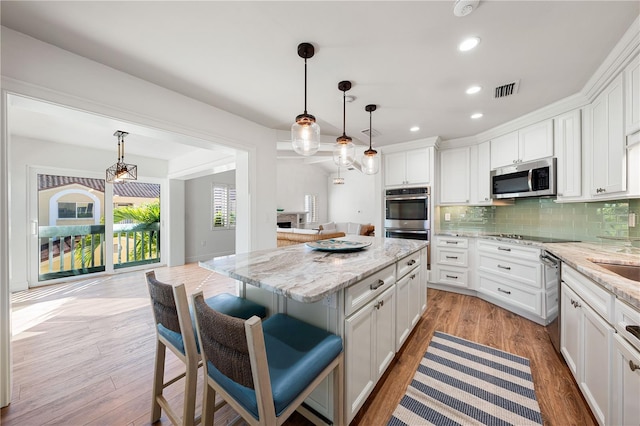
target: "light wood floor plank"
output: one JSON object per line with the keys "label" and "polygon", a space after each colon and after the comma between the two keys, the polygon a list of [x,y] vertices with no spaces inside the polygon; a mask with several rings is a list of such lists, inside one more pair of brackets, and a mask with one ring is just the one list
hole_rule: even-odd
{"label": "light wood floor plank", "polygon": [[[155,344],[153,319],[142,271],[32,289],[12,295],[13,357],[13,399],[11,405],[2,409],[0,413],[2,425],[148,425],[151,405],[150,398]],[[385,425],[402,396],[426,350],[433,333],[438,330],[530,358],[538,398],[546,425],[595,425],[594,420],[565,364],[552,348],[544,328],[478,298],[429,289],[428,309],[388,371],[351,425]],[[202,290],[207,297],[224,292],[235,292],[234,281],[192,264],[174,268],[157,268],[156,273],[159,280],[176,284],[184,282],[189,293]],[[181,407],[183,380],[166,390],[167,398],[177,407]],[[183,364],[170,352],[167,356],[167,377],[184,370]],[[236,416],[227,406],[216,417],[216,424],[226,424]],[[307,425],[308,421],[296,414],[288,421],[287,425]],[[196,413],[201,411],[201,374]],[[171,424],[164,415],[159,424]]]}

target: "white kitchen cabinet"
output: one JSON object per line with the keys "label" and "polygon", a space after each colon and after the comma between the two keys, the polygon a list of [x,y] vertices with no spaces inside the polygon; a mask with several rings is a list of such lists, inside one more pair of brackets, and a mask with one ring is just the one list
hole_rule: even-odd
{"label": "white kitchen cabinet", "polygon": [[420,148],[406,151],[384,154],[384,166],[385,186],[390,187],[394,186],[413,185],[431,185],[431,171],[432,167],[431,152],[432,148]]}
{"label": "white kitchen cabinet", "polygon": [[491,182],[490,178],[491,162],[491,157],[490,142],[489,141],[470,147],[471,162],[470,167],[470,204],[475,205],[483,205],[492,203],[491,194]]}
{"label": "white kitchen cabinet", "polygon": [[640,352],[633,347],[623,338],[617,334],[614,336],[613,357],[613,394],[611,412],[611,424],[616,425],[635,425],[640,424]]}
{"label": "white kitchen cabinet", "polygon": [[589,109],[591,114],[590,126],[589,130],[592,138],[591,195],[597,197],[626,192],[626,148],[624,130],[623,102],[624,100],[622,73],[596,98]]}
{"label": "white kitchen cabinet", "polygon": [[470,197],[470,178],[469,174],[470,166],[470,162],[469,147],[444,150],[440,152],[440,204],[464,204],[469,203]]}
{"label": "white kitchen cabinet", "polygon": [[393,285],[345,320],[346,366],[345,388],[347,403],[346,407],[348,422],[353,418],[368,397],[379,378],[391,362],[395,354],[395,299],[396,289]]}
{"label": "white kitchen cabinet", "polygon": [[559,116],[555,118],[554,137],[557,160],[557,195],[559,200],[580,197],[582,194],[582,159],[581,110],[578,109]]}
{"label": "white kitchen cabinet", "polygon": [[491,169],[524,162],[554,156],[553,125],[553,120],[545,120],[545,121],[531,125],[517,131],[495,138],[491,140]]}
{"label": "white kitchen cabinet", "polygon": [[422,270],[422,251],[401,260],[397,265],[396,304],[396,342],[395,346],[397,352],[401,348],[415,325],[419,319],[425,307],[426,299],[426,287],[423,283]]}
{"label": "white kitchen cabinet", "polygon": [[612,315],[614,296],[567,265],[563,263],[562,272],[561,341],[561,351],[595,417],[601,425],[610,424],[611,388],[611,369],[610,348],[612,347],[614,330],[609,322]]}
{"label": "white kitchen cabinet", "polygon": [[627,66],[624,71],[625,81],[625,134],[629,135],[634,133],[640,131],[640,56],[636,56]]}
{"label": "white kitchen cabinet", "polygon": [[471,287],[469,268],[469,241],[467,238],[450,236],[436,236],[434,240],[434,257],[435,261],[434,276],[434,282],[440,284],[453,287],[466,289]]}

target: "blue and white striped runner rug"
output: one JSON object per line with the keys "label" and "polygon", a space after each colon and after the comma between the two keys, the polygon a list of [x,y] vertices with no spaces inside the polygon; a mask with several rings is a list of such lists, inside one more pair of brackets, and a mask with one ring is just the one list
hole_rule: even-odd
{"label": "blue and white striped runner rug", "polygon": [[414,377],[401,401],[388,423],[389,426],[406,425],[525,425],[535,425],[542,424],[542,418],[536,398],[528,359],[440,332],[436,331]]}

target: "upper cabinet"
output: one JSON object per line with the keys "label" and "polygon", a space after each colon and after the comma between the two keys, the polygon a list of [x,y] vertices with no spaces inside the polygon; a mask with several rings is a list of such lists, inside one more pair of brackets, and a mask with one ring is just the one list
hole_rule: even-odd
{"label": "upper cabinet", "polygon": [[440,152],[440,203],[445,204],[465,204],[470,202],[470,179],[469,175],[470,169],[470,147],[445,150]]}
{"label": "upper cabinet", "polygon": [[581,122],[581,111],[578,109],[559,116],[554,119],[555,123],[554,128],[554,137],[557,160],[557,193],[558,199],[568,199],[582,196],[582,151]]}
{"label": "upper cabinet", "polygon": [[495,138],[491,140],[491,169],[553,156],[554,152],[553,139],[553,120],[545,120],[545,121],[531,125],[517,131]]}
{"label": "upper cabinet", "polygon": [[591,196],[608,196],[612,194],[622,193],[626,191],[626,150],[625,141],[623,76],[621,73],[593,102],[590,109],[591,117],[589,121],[589,131],[592,139],[591,190]]}
{"label": "upper cabinet", "polygon": [[431,185],[431,172],[432,168],[431,153],[432,148],[420,148],[399,152],[384,154],[384,174],[385,186],[389,187],[394,186],[417,185]]}
{"label": "upper cabinet", "polygon": [[490,142],[489,141],[470,147],[471,157],[477,160],[471,162],[470,172],[471,176],[470,187],[470,203],[478,205],[488,204],[492,203],[491,195],[490,191],[491,187],[490,172],[491,168],[490,161]]}
{"label": "upper cabinet", "polygon": [[640,56],[636,56],[625,69],[624,74],[625,76],[626,112],[625,122],[626,136],[640,131]]}

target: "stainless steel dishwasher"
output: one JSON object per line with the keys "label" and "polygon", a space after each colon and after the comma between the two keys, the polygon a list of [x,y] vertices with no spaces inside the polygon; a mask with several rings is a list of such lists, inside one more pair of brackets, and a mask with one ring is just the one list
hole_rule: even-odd
{"label": "stainless steel dishwasher", "polygon": [[556,298],[557,306],[557,316],[553,321],[548,324],[546,328],[556,352],[560,353],[560,319],[561,313],[560,309],[561,295],[561,261],[554,255],[547,251],[542,251],[544,252],[539,256],[543,266],[544,275],[543,276],[545,284],[549,290],[554,285],[557,289],[557,294]]}

